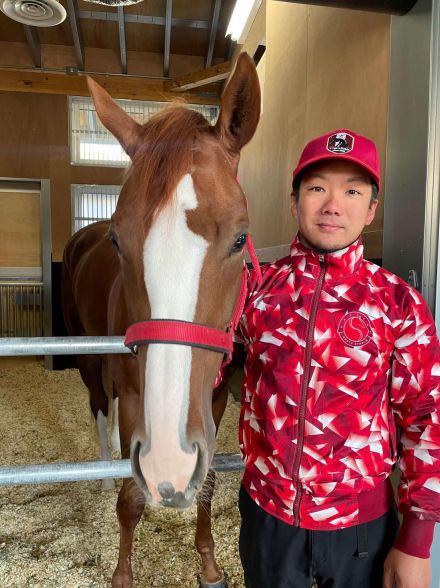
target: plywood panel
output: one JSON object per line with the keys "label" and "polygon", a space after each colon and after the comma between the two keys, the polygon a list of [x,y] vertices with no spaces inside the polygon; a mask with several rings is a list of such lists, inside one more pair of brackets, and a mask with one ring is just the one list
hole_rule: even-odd
{"label": "plywood panel", "polygon": [[292,156],[288,154],[300,146],[305,133],[305,119],[307,79],[307,9],[295,5],[268,2],[266,7],[267,13],[267,38],[265,82],[263,90],[264,109],[256,135],[250,144],[243,151],[239,172],[240,180],[249,198],[251,221],[251,230],[256,246],[261,248],[290,242],[293,230],[290,214],[289,179]]}
{"label": "plywood panel", "polygon": [[[308,137],[312,137],[337,128],[347,127],[367,136],[375,142],[382,156],[381,176],[385,178],[385,162],[387,127],[387,114],[390,38],[390,16],[358,12],[344,11],[341,18],[333,18],[331,34],[329,38],[329,9],[316,7],[310,12],[309,29],[309,52],[308,103],[306,125]],[[374,222],[368,228],[369,232],[383,229],[383,198],[381,198]],[[349,38],[348,50],[341,51],[341,42],[343,47]]]}
{"label": "plywood panel", "polygon": [[70,233],[70,175],[68,135],[67,97],[41,94],[28,94],[0,92],[0,161],[0,177],[51,179],[52,233],[54,260],[60,260],[65,243]]}
{"label": "plywood panel", "polygon": [[[257,247],[272,246],[290,242],[296,228],[290,213],[291,174],[305,143],[315,136],[339,127],[348,127],[372,138],[378,145],[382,162],[382,172],[384,177],[387,117],[390,35],[390,19],[388,15],[372,14],[332,8],[312,7],[269,0],[267,4],[266,31],[267,46],[264,97],[264,110],[256,136],[243,152],[239,175],[250,201],[251,227]],[[375,258],[382,249],[383,207],[382,201],[376,218],[369,230],[367,254]]]}
{"label": "plywood panel", "polygon": [[2,213],[0,217],[0,267],[41,267],[40,204],[39,193],[28,193],[6,192],[0,191],[0,209]]}
{"label": "plywood panel", "polygon": [[23,25],[13,20],[8,17],[0,10],[0,38],[3,42],[7,41],[18,42],[26,42],[26,37]]}
{"label": "plywood panel", "polygon": [[[67,18],[61,23],[55,26],[49,27],[38,27],[38,35],[41,43],[60,45],[73,45],[73,39],[71,23],[68,11],[68,5],[67,0],[58,0],[64,7],[67,13]],[[91,8],[86,9],[91,11]]]}
{"label": "plywood panel", "polygon": [[[118,23],[115,21],[102,21],[90,19],[81,19],[81,26],[82,34],[84,45],[87,47],[108,48],[118,50],[119,48],[119,44]],[[127,29],[127,40],[130,40],[130,36]],[[139,25],[131,25],[135,27],[139,27]],[[149,25],[143,25],[147,27]],[[130,49],[134,49],[132,46]],[[148,35],[147,31],[145,34]]]}
{"label": "plywood panel", "polygon": [[[166,8],[166,0],[144,0],[136,4],[130,5],[124,7],[124,12],[127,14],[134,14],[156,16],[162,17],[165,16]],[[84,0],[79,0],[79,6],[90,6],[90,4]],[[105,10],[109,10],[109,7],[105,6],[103,7]],[[87,8],[82,8],[83,10],[87,10]]]}
{"label": "plywood panel", "polygon": [[[13,64],[20,68],[24,67],[29,68],[33,68],[34,66],[31,54],[27,43],[23,42],[6,42],[0,41],[0,67],[7,67]],[[1,31],[0,33],[0,39],[1,37]]]}

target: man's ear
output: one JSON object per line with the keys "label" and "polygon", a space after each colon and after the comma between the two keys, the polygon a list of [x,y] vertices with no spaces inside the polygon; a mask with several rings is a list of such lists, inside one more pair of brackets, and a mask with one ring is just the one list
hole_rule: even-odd
{"label": "man's ear", "polygon": [[297,206],[297,201],[293,192],[292,192],[290,196],[291,198],[291,213],[293,217],[293,218],[297,219],[298,215]]}
{"label": "man's ear", "polygon": [[369,208],[367,214],[365,225],[366,226],[370,225],[373,220],[374,219],[376,210],[379,203],[379,200],[376,198],[370,203]]}

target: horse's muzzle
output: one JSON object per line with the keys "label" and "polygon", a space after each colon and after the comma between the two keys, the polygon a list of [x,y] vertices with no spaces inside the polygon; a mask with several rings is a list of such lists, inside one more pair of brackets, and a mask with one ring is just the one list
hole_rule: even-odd
{"label": "horse's muzzle", "polygon": [[[208,453],[199,443],[195,443],[195,451],[197,454],[195,468],[189,481],[184,488],[176,489],[176,484],[169,480],[165,479],[158,482],[153,482],[146,473],[142,470],[140,457],[142,453],[142,445],[140,441],[133,441],[131,449],[131,460],[133,477],[136,483],[142,491],[145,497],[147,504],[154,507],[169,507],[179,509],[184,509],[191,506],[196,496],[202,487],[208,471]],[[179,466],[176,462],[176,470]]]}

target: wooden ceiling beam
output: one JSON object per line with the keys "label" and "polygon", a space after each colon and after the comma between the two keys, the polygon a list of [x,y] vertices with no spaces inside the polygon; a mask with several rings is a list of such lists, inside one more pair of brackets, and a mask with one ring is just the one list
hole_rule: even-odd
{"label": "wooden ceiling beam", "polygon": [[215,42],[218,30],[220,10],[221,10],[222,0],[213,0],[212,9],[212,13],[210,31],[210,35],[205,63],[206,68],[211,66],[214,52]]}
{"label": "wooden ceiling beam", "polygon": [[170,53],[171,34],[172,22],[172,0],[166,0],[166,8],[165,25],[164,48],[164,58],[163,73],[164,77],[169,77]]}
{"label": "wooden ceiling beam", "polygon": [[77,66],[79,70],[83,71],[85,67],[84,46],[81,29],[79,21],[79,12],[78,7],[77,0],[67,0],[68,11],[74,43]]}
{"label": "wooden ceiling beam", "polygon": [[121,68],[122,74],[127,74],[127,57],[126,40],[125,27],[124,10],[123,6],[117,6],[118,23],[119,37],[120,50]]}
{"label": "wooden ceiling beam", "polygon": [[35,67],[37,68],[41,68],[41,49],[39,37],[38,32],[36,27],[27,25],[23,25],[24,27],[26,37],[29,50]]}
{"label": "wooden ceiling beam", "polygon": [[[48,73],[32,70],[26,71],[20,70],[0,69],[0,91],[24,92],[33,93],[60,94],[72,96],[90,96],[84,75],[69,75],[61,73]],[[137,77],[93,75],[94,79],[109,92],[112,97],[139,100],[170,101],[175,100],[176,94],[167,90],[164,86],[165,84],[162,80]],[[181,96],[190,103],[197,104],[219,104],[220,99],[216,97],[198,96],[190,93],[186,93]]]}
{"label": "wooden ceiling beam", "polygon": [[203,70],[188,74],[179,79],[165,81],[163,85],[166,91],[182,92],[199,87],[228,78],[231,70],[231,62],[225,62],[220,64],[212,66]]}

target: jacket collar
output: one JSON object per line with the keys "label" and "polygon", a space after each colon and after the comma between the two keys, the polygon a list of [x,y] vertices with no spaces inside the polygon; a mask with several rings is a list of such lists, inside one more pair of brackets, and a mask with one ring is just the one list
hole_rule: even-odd
{"label": "jacket collar", "polygon": [[[337,280],[345,276],[355,274],[359,268],[363,259],[363,246],[361,236],[354,243],[343,249],[333,253],[323,254],[326,270],[325,280]],[[323,255],[310,248],[302,244],[298,233],[292,243],[290,248],[290,252],[292,265],[297,271],[315,276],[320,272],[320,260]]]}

